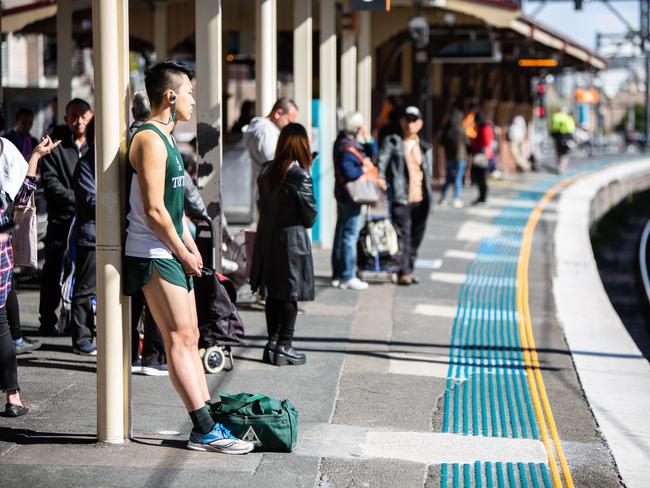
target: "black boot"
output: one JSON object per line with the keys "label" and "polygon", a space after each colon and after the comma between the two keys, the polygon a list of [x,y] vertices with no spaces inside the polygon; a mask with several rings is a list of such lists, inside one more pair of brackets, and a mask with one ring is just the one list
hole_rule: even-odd
{"label": "black boot", "polygon": [[274,359],[274,363],[276,366],[291,365],[300,365],[305,364],[306,360],[306,355],[296,350],[290,345],[282,345],[278,344],[275,350]]}
{"label": "black boot", "polygon": [[266,343],[264,350],[262,361],[269,364],[274,364],[275,350],[277,346],[277,342],[272,340]]}

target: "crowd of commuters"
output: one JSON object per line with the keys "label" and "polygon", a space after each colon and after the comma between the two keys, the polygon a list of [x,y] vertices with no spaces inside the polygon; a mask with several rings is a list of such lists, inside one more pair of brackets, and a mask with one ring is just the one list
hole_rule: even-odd
{"label": "crowd of commuters", "polygon": [[[132,372],[169,377],[194,425],[187,445],[190,449],[240,454],[252,451],[252,443],[238,439],[211,418],[211,401],[198,348],[197,306],[193,280],[207,274],[195,238],[192,221],[209,217],[187,166],[193,163],[183,156],[172,133],[177,122],[190,120],[194,105],[192,71],[181,63],[166,61],[149,66],[145,74],[146,91],[137,92],[132,101],[133,124],[130,128],[127,156],[127,224],[124,248],[124,293],[132,297]],[[65,122],[40,143],[29,134],[35,114],[27,109],[17,111],[15,125],[2,140],[0,225],[7,225],[0,237],[0,385],[7,395],[5,415],[22,416],[29,408],[20,395],[15,354],[39,347],[12,326],[11,309],[18,313],[17,297],[12,290],[13,256],[9,234],[12,204],[25,204],[35,189],[39,165],[48,218],[39,308],[40,334],[47,337],[69,332],[75,354],[96,355],[95,337],[96,253],[96,189],[95,148],[92,107],[77,97],[65,105]],[[261,360],[277,366],[306,364],[306,354],[293,346],[300,301],[315,300],[314,268],[309,230],[316,221],[317,207],[310,173],[313,157],[306,128],[295,122],[299,108],[293,100],[280,97],[266,116],[254,117],[254,102],[247,101],[232,131],[241,132],[250,156],[257,214],[255,244],[250,259],[250,286],[263,299],[268,337]],[[391,109],[384,114],[385,123],[374,136],[360,112],[345,113],[333,149],[337,218],[331,258],[333,287],[361,292],[370,286],[358,276],[357,249],[364,208],[351,196],[348,185],[362,178],[371,180],[386,194],[390,219],[399,237],[398,285],[417,285],[416,262],[434,200],[433,186],[434,146],[425,141],[423,116],[418,107],[391,101]],[[439,199],[440,206],[464,207],[463,190],[468,173],[479,191],[472,204],[487,203],[489,174],[497,168],[496,127],[478,107],[465,112],[457,105],[447,114],[438,141],[444,149],[445,175]],[[506,132],[512,156],[519,171],[530,170],[526,120],[516,115]],[[61,279],[67,258],[75,263],[69,330],[61,331],[57,312],[61,298]],[[559,153],[570,123],[553,117],[553,126]],[[446,199],[451,186],[452,199]]]}

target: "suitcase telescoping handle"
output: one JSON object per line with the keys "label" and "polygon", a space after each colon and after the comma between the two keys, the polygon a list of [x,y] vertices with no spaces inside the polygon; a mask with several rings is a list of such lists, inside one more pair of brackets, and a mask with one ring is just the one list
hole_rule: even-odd
{"label": "suitcase telescoping handle", "polygon": [[211,264],[211,267],[216,271],[216,247],[214,223],[210,217],[205,214],[198,219],[205,224],[209,231],[210,235]]}

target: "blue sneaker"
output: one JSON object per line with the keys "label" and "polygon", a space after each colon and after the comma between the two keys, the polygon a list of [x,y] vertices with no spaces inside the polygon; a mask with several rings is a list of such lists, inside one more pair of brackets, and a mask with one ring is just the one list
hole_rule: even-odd
{"label": "blue sneaker", "polygon": [[97,356],[97,349],[95,345],[90,342],[84,341],[78,345],[73,347],[73,353],[81,355],[90,356]]}
{"label": "blue sneaker", "polygon": [[208,451],[234,455],[245,454],[253,451],[254,447],[253,443],[241,440],[235,437],[220,423],[216,423],[212,430],[206,434],[200,434],[193,429],[187,444],[188,449],[200,451]]}

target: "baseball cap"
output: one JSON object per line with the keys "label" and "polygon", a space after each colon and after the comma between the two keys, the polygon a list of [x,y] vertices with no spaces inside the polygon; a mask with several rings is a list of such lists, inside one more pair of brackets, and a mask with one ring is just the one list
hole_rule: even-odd
{"label": "baseball cap", "polygon": [[415,106],[408,106],[404,109],[403,116],[406,117],[413,117],[417,119],[421,119],[422,118],[420,110]]}

